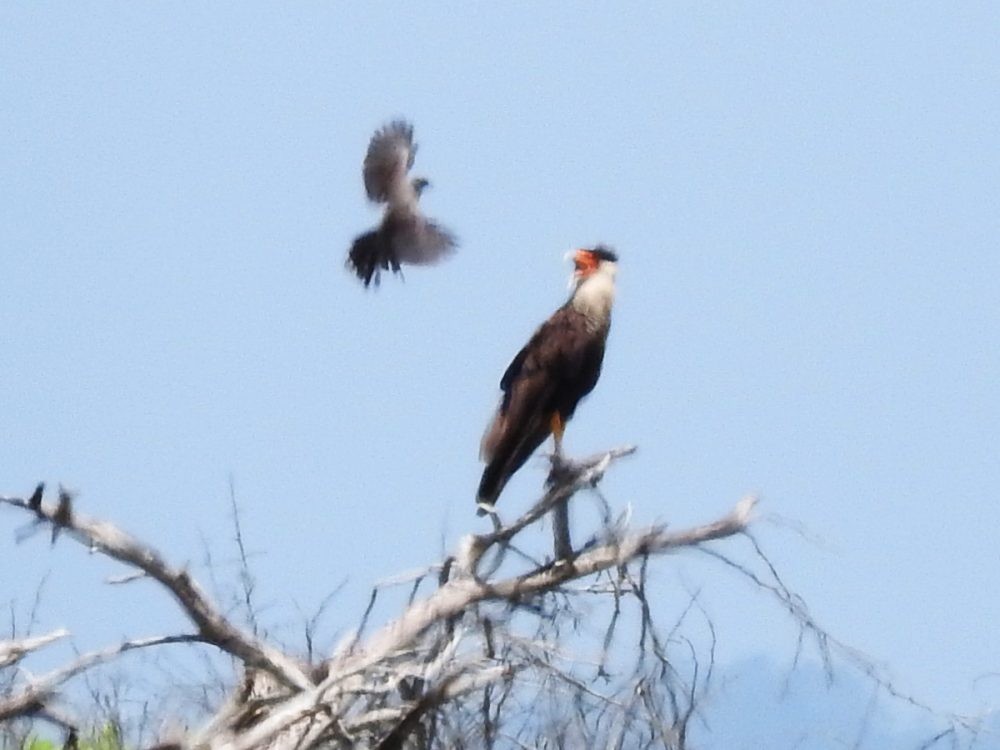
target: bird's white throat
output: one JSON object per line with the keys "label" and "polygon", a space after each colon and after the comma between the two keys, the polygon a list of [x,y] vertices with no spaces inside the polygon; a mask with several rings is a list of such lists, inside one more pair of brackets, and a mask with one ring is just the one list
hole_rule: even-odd
{"label": "bird's white throat", "polygon": [[597,270],[579,283],[575,290],[571,301],[573,308],[584,315],[598,326],[605,325],[609,318],[615,295],[615,284],[616,264],[610,261],[602,261]]}

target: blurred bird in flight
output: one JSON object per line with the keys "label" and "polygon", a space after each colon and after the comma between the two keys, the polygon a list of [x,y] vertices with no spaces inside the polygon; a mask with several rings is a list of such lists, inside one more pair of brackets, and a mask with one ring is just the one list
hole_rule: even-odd
{"label": "blurred bird in flight", "polygon": [[413,125],[403,120],[395,120],[376,131],[370,142],[363,166],[363,179],[368,199],[386,206],[382,220],[378,227],[357,237],[348,254],[347,265],[367,288],[373,282],[378,286],[382,270],[400,273],[402,264],[425,265],[435,264],[452,253],[458,243],[451,232],[423,215],[419,207],[420,194],[431,183],[423,177],[409,178],[417,147],[413,140]]}

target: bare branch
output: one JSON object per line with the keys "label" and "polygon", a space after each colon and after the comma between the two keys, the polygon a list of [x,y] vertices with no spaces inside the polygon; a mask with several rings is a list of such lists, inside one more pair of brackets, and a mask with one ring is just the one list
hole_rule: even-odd
{"label": "bare branch", "polygon": [[[248,634],[229,621],[183,569],[171,568],[156,551],[109,524],[90,520],[75,511],[70,493],[61,492],[59,504],[44,504],[41,488],[28,500],[0,497],[0,503],[30,512],[36,528],[47,524],[86,546],[131,566],[136,571],[112,582],[152,577],[175,598],[196,627],[196,633],[130,641],[78,657],[72,663],[0,695],[0,717],[32,715],[58,724],[61,716],[52,705],[56,693],[71,677],[132,649],[180,642],[213,644],[240,660],[242,681],[195,731],[175,731],[168,744],[177,750],[299,750],[364,747],[398,750],[410,747],[628,747],[684,750],[693,720],[705,721],[701,708],[715,669],[716,632],[694,589],[667,628],[659,627],[646,589],[655,556],[688,548],[701,549],[773,594],[805,633],[813,634],[827,658],[832,647],[863,666],[871,663],[825,633],[812,619],[803,601],[790,590],[748,530],[758,500],[746,496],[726,515],[710,523],[677,530],[662,524],[632,528],[630,504],[616,513],[595,487],[612,462],[635,451],[628,445],[578,461],[554,460],[544,494],[532,508],[506,526],[494,512],[491,532],[467,535],[443,562],[380,581],[373,588],[359,622],[328,657],[313,663],[315,627],[332,594],[305,627],[306,664],[265,642],[253,609],[254,587],[232,487],[230,493],[242,570],[242,601],[254,632]],[[598,528],[574,547],[568,535],[568,507],[576,492],[590,488],[599,508]],[[0,642],[0,668],[66,634],[61,630],[47,636]],[[381,590],[403,585],[406,598],[400,615],[386,624],[371,622]],[[514,538],[550,513],[554,514],[555,555],[535,550],[536,535]],[[738,535],[749,540],[753,565],[738,562],[707,543]],[[576,603],[607,596],[610,617],[594,627],[591,609]],[[620,641],[635,622],[634,658],[624,657]],[[889,682],[870,672],[877,687],[901,698]],[[575,652],[585,642],[594,648],[587,660]],[[627,607],[639,609],[638,619],[620,616]],[[63,716],[64,726],[74,731],[75,723]],[[705,623],[691,623],[699,612]]]}
{"label": "bare branch", "polygon": [[[360,675],[413,648],[417,639],[435,624],[450,621],[476,604],[487,601],[519,601],[556,588],[566,582],[587,576],[609,568],[622,566],[642,556],[656,554],[729,536],[743,531],[749,521],[756,498],[744,498],[731,513],[715,522],[679,532],[668,532],[661,527],[653,527],[592,548],[568,561],[563,561],[496,582],[488,582],[473,578],[461,578],[446,583],[435,593],[409,607],[402,617],[373,634],[366,643],[339,654],[331,664],[328,676],[318,685],[286,700],[283,705],[252,729],[215,746],[229,750],[249,750],[313,714],[323,706],[330,707],[351,690],[352,675]],[[581,484],[577,476],[570,485],[562,485],[547,493],[547,498],[554,492],[570,492]],[[604,454],[604,465],[597,463],[589,468],[601,471],[611,459]],[[370,678],[361,682],[372,684]]]}
{"label": "bare branch", "polygon": [[256,616],[256,609],[253,599],[256,587],[256,582],[250,570],[247,551],[245,546],[239,510],[236,499],[235,484],[234,478],[230,474],[229,481],[229,497],[235,534],[235,538],[240,560],[240,580],[243,596],[243,605],[246,617],[254,636],[259,636],[259,627]]}
{"label": "bare branch", "polygon": [[267,671],[287,685],[304,689],[312,684],[302,667],[279,650],[238,628],[219,611],[185,570],[172,568],[155,549],[142,543],[110,523],[89,519],[71,510],[69,497],[62,492],[58,506],[39,502],[34,508],[33,498],[0,497],[0,503],[33,512],[38,520],[52,524],[54,530],[65,529],[68,535],[83,545],[142,571],[168,589],[197,628],[202,640],[232,654],[247,664]]}
{"label": "bare branch", "polygon": [[178,643],[203,642],[199,635],[177,635],[152,637],[126,641],[116,646],[82,655],[72,662],[30,682],[28,686],[16,693],[0,700],[0,722],[19,716],[34,713],[42,709],[44,703],[54,691],[71,678],[98,664],[106,662],[128,651],[160,645]]}
{"label": "bare branch", "polygon": [[17,662],[27,654],[43,647],[57,640],[64,638],[70,634],[67,629],[59,629],[45,635],[4,641],[0,641],[0,668],[6,667]]}
{"label": "bare branch", "polygon": [[471,536],[462,541],[460,553],[455,557],[466,571],[472,571],[484,552],[492,545],[507,543],[521,531],[540,519],[557,504],[565,502],[580,489],[597,484],[613,461],[633,454],[638,449],[634,446],[622,446],[576,462],[561,459],[555,462],[547,483],[552,487],[530,510],[508,526],[500,526],[492,533]]}

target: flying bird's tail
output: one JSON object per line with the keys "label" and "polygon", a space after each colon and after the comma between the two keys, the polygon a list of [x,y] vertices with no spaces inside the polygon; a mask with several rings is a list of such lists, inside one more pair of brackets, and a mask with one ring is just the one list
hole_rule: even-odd
{"label": "flying bird's tail", "polygon": [[366,288],[373,282],[378,286],[380,279],[380,270],[400,272],[400,265],[389,249],[380,230],[373,230],[356,238],[349,252],[346,265],[362,282]]}

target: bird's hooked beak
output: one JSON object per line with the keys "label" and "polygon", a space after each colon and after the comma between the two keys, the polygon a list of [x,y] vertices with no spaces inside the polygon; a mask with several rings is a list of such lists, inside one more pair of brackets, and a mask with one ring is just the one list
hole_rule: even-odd
{"label": "bird's hooked beak", "polygon": [[418,178],[414,178],[412,182],[414,189],[418,196],[427,188],[431,187],[430,181],[425,178],[420,177]]}
{"label": "bird's hooked beak", "polygon": [[575,289],[582,281],[596,271],[599,262],[596,256],[588,249],[583,248],[576,250],[567,252],[563,260],[574,262],[574,270],[568,281],[568,288],[571,290]]}
{"label": "bird's hooked beak", "polygon": [[564,256],[566,260],[572,260],[574,264],[574,278],[579,279],[585,278],[597,270],[600,261],[590,249],[579,249],[568,253]]}

